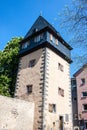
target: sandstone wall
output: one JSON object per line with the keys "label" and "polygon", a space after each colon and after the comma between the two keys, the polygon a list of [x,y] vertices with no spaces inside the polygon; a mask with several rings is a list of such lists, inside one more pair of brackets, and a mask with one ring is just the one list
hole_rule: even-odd
{"label": "sandstone wall", "polygon": [[[43,48],[44,49],[40,49],[31,53],[20,58],[18,73],[17,78],[15,93],[15,98],[17,98],[25,100],[30,102],[34,102],[35,103],[34,116],[35,114],[34,119],[34,126],[33,130],[37,130],[40,129],[42,130],[43,110],[43,93],[44,71],[45,53],[45,49]],[[29,61],[33,59],[37,60],[36,61],[35,65],[33,67],[29,67]],[[27,87],[25,86],[30,85],[32,84],[32,93],[28,94],[27,91]]]}

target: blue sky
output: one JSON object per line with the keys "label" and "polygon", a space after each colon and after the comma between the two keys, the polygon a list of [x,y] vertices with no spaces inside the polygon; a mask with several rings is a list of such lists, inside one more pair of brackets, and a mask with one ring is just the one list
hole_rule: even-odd
{"label": "blue sky", "polygon": [[[12,37],[19,36],[25,36],[25,35],[34,22],[40,14],[40,12],[42,12],[42,16],[46,18],[60,33],[62,31],[59,29],[58,20],[58,12],[61,12],[64,7],[70,0],[67,0],[67,3],[66,0],[34,0],[0,0],[0,50],[4,50],[3,49],[8,41],[11,40]],[[67,41],[67,37],[65,37],[66,39]]]}
{"label": "blue sky", "polygon": [[[69,41],[70,35],[69,37],[67,33],[66,36],[63,31],[63,30],[60,29],[59,24],[59,18],[58,13],[61,13],[64,8],[65,5],[70,4],[71,0],[0,0],[0,50],[3,50],[6,45],[7,42],[11,40],[11,38],[21,36],[25,36],[28,31],[37,18],[40,14],[42,11],[42,16],[56,28],[56,30],[60,32],[60,33],[66,41]],[[74,64],[74,62],[71,66],[71,75],[77,70],[73,69]]]}

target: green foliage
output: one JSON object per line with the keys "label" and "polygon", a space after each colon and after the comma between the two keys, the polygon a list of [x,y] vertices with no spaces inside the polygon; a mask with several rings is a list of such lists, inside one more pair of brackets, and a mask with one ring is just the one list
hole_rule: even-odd
{"label": "green foliage", "polygon": [[13,97],[15,88],[16,77],[17,73],[18,63],[19,57],[18,59],[19,46],[20,48],[19,42],[23,39],[21,38],[12,38],[12,40],[8,42],[4,50],[2,51],[0,51],[0,94],[5,96],[9,96]]}

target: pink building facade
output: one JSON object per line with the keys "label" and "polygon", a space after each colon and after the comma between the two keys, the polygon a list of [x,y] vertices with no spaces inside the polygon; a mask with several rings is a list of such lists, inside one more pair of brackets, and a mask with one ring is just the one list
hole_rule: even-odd
{"label": "pink building facade", "polygon": [[77,102],[78,116],[78,120],[80,128],[81,129],[83,130],[84,128],[84,130],[87,129],[87,64],[86,64],[74,74],[75,79],[76,77],[77,91]]}

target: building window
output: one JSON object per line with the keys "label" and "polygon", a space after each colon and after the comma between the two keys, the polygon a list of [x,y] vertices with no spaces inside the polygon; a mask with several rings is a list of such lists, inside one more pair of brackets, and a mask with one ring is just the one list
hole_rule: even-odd
{"label": "building window", "polygon": [[87,97],[87,92],[82,92],[82,97]]}
{"label": "building window", "polygon": [[53,36],[54,35],[50,34],[50,40],[53,41]]}
{"label": "building window", "polygon": [[58,44],[58,39],[56,39],[51,33],[50,35],[50,41],[56,44],[57,46]]}
{"label": "building window", "polygon": [[30,94],[32,93],[32,85],[28,85],[26,86],[27,88],[27,93]]}
{"label": "building window", "polygon": [[58,69],[62,71],[64,71],[64,68],[62,64],[58,63]]}
{"label": "building window", "polygon": [[77,101],[77,98],[75,97],[74,96],[73,101]]}
{"label": "building window", "polygon": [[54,113],[56,112],[56,104],[49,104],[49,112]]}
{"label": "building window", "polygon": [[23,44],[22,45],[22,49],[25,49],[29,46],[30,42],[29,41]]}
{"label": "building window", "polygon": [[34,38],[34,42],[39,42],[40,40],[40,36],[41,35],[37,36]]}
{"label": "building window", "polygon": [[44,39],[43,38],[43,34],[44,33],[40,34],[40,40]]}
{"label": "building window", "polygon": [[33,59],[29,61],[29,67],[31,67],[35,66],[36,61],[37,60]]}
{"label": "building window", "polygon": [[41,34],[39,35],[34,38],[34,42],[40,42],[43,38],[43,34]]}
{"label": "building window", "polygon": [[85,83],[85,78],[82,78],[81,81],[82,82],[81,85],[84,85]]}
{"label": "building window", "polygon": [[72,77],[71,82],[72,87],[76,87],[76,80],[77,79],[73,78]]}
{"label": "building window", "polygon": [[87,129],[87,121],[84,122],[85,125],[85,129]]}
{"label": "building window", "polygon": [[58,39],[55,40],[56,45],[58,45]]}
{"label": "building window", "polygon": [[64,96],[64,90],[63,89],[59,87],[58,90],[58,94],[62,96],[63,98]]}
{"label": "building window", "polygon": [[37,32],[38,30],[39,29],[35,28],[33,29],[33,33]]}
{"label": "building window", "polygon": [[87,111],[87,104],[83,104],[83,111]]}

